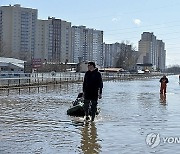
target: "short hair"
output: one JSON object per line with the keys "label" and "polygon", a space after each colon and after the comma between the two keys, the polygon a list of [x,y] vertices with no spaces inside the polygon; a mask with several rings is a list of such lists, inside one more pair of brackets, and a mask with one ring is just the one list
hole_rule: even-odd
{"label": "short hair", "polygon": [[95,67],[95,62],[91,62],[93,61],[89,62],[88,61],[88,65],[93,65],[95,69],[96,65]]}

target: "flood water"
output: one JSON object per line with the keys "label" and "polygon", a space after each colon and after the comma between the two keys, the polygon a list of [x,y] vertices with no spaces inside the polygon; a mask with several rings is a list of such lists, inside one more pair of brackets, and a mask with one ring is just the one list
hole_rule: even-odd
{"label": "flood water", "polygon": [[[78,153],[93,154],[99,153],[106,154],[129,154],[131,153],[136,154],[155,153],[159,154],[164,153],[179,153],[180,147],[180,119],[180,88],[178,76],[168,76],[169,80],[166,97],[159,95],[159,78],[127,81],[108,81],[104,82],[103,97],[99,102],[99,106],[101,110],[100,115],[96,118],[94,122],[85,123],[83,118],[71,117],[65,113],[82,88],[82,83],[57,85],[56,87],[52,87],[47,90],[40,89],[39,94],[35,90],[29,94],[26,90],[22,91],[20,95],[13,91],[7,97],[6,92],[0,94],[0,154],[30,154],[72,154]],[[147,142],[147,135],[151,133],[160,135],[160,140],[159,143],[157,138],[150,138],[155,140],[153,141]]]}

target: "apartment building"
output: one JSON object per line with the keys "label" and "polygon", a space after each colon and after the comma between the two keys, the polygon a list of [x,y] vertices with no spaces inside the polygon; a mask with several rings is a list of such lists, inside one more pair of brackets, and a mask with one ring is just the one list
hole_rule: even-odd
{"label": "apartment building", "polygon": [[142,32],[144,33],[141,36],[141,40],[139,42],[138,51],[140,52],[140,56],[138,60],[138,63],[150,63],[156,66],[157,64],[157,58],[156,43],[156,35],[155,37],[153,33],[146,32]]}
{"label": "apartment building", "polygon": [[35,38],[37,19],[37,13],[38,13],[37,9],[27,8],[22,7],[18,4],[12,6],[11,5],[7,6],[1,6],[0,9],[0,32],[1,56],[10,57],[16,58],[24,60],[29,60],[33,58],[34,57],[35,49]]}
{"label": "apartment building", "polygon": [[104,65],[103,64],[103,31],[86,28],[86,26],[72,26],[72,61],[76,63],[83,61],[94,61],[100,66]]}
{"label": "apartment building", "polygon": [[85,35],[84,30],[87,28],[84,26],[72,26],[72,62],[77,63],[84,61],[85,58],[83,57],[84,45]]}
{"label": "apartment building", "polygon": [[141,36],[141,40],[139,42],[139,46],[138,48],[140,55],[138,59],[138,63],[147,64],[152,64],[155,69],[165,70],[165,66],[166,52],[164,48],[165,46],[163,42],[155,38],[157,37],[151,32],[143,32],[143,34]]}
{"label": "apartment building", "polygon": [[104,67],[116,67],[116,63],[118,59],[118,52],[119,54],[121,50],[120,45],[122,44],[118,43],[115,43],[111,44],[104,44]]}
{"label": "apartment building", "polygon": [[[36,45],[35,50],[36,48],[35,54],[35,58],[38,59],[45,60],[43,61],[47,60],[47,62],[50,56],[51,56],[50,51],[52,51],[52,45],[50,45],[52,41],[50,38],[50,31],[52,31],[51,21],[47,20],[37,20],[36,35]],[[48,55],[49,53],[49,57]]]}
{"label": "apartment building", "polygon": [[103,59],[104,61],[103,64],[104,62],[103,66],[106,67],[112,67],[113,66],[112,63],[112,44],[108,44],[104,43],[103,46]]}
{"label": "apartment building", "polygon": [[68,62],[72,62],[71,45],[71,23],[60,19],[55,19],[54,17],[50,18],[49,16],[48,20],[38,20],[37,25],[37,34],[36,36],[37,40],[36,49],[36,53],[35,57],[38,58],[44,59],[49,62],[57,62],[57,63],[61,62],[63,63]]}
{"label": "apartment building", "polygon": [[158,64],[157,62],[158,66],[158,69],[163,72],[164,71],[165,71],[166,66],[165,68],[166,64],[166,56],[165,43],[161,40],[157,40],[157,48],[158,60]]}
{"label": "apartment building", "polygon": [[96,63],[100,66],[103,66],[103,31],[95,30],[93,30],[93,48],[92,61],[98,62]]}

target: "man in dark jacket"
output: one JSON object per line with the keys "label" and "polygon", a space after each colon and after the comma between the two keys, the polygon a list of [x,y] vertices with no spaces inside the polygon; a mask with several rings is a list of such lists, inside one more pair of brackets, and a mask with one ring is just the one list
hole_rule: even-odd
{"label": "man in dark jacket", "polygon": [[88,71],[85,73],[83,85],[84,101],[84,105],[86,120],[89,120],[89,106],[91,103],[91,121],[94,121],[95,116],[97,109],[97,100],[102,98],[102,92],[103,84],[101,75],[97,68],[95,67],[95,63],[93,62],[88,62]]}

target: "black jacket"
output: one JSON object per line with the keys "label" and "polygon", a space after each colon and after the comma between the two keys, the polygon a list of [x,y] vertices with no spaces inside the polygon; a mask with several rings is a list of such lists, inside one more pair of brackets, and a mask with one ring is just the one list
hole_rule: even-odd
{"label": "black jacket", "polygon": [[97,100],[98,98],[98,89],[101,94],[102,94],[103,83],[102,80],[101,73],[99,72],[97,68],[93,71],[88,71],[85,73],[83,85],[84,99],[93,100]]}

